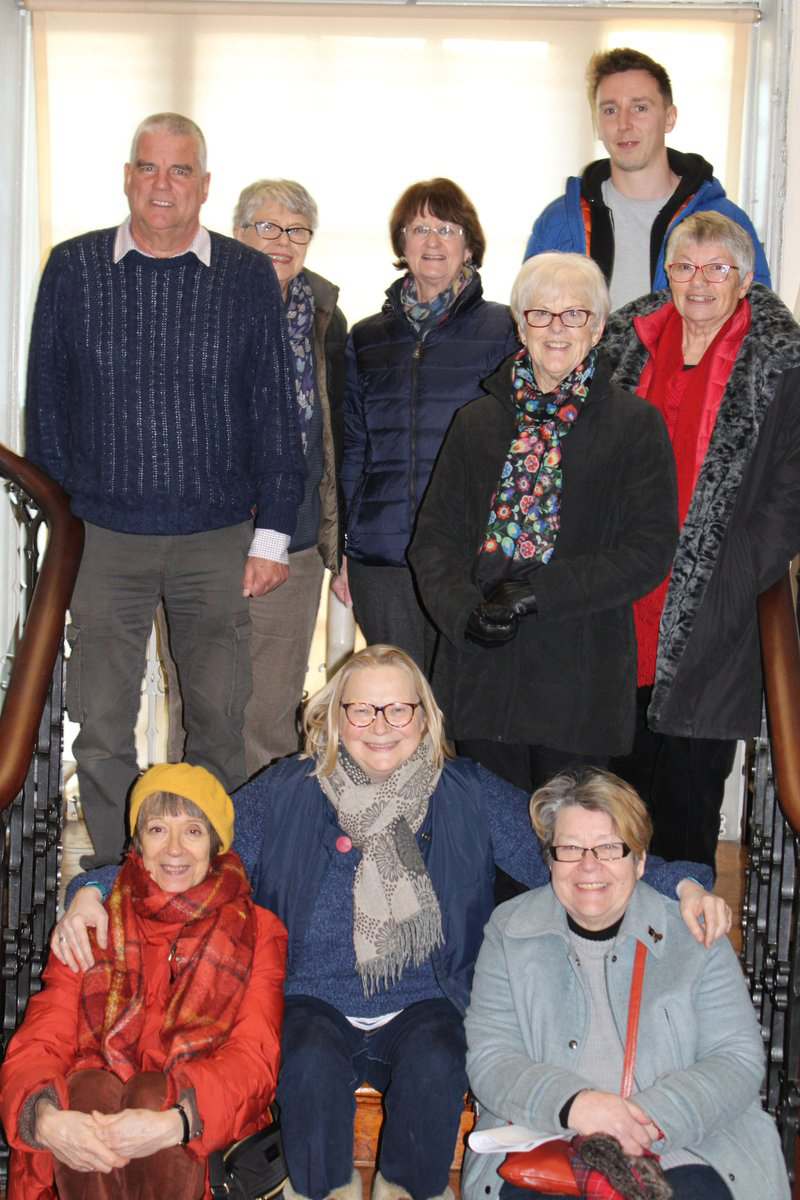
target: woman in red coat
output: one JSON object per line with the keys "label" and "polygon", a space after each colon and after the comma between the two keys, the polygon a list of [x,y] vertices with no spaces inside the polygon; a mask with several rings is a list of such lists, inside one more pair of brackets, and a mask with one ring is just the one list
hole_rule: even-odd
{"label": "woman in red coat", "polygon": [[83,975],[74,974],[52,956],[44,974],[45,989],[31,999],[23,1024],[12,1041],[0,1077],[0,1113],[12,1152],[8,1200],[65,1200],[153,1200],[167,1193],[190,1200],[207,1197],[206,1155],[263,1126],[277,1077],[286,945],[286,930],[273,914],[252,905],[248,880],[237,856],[229,852],[233,831],[233,807],[219,782],[201,767],[163,764],[146,771],[131,792],[130,826],[134,844],[108,898],[109,930],[106,948],[94,943],[95,965]]}

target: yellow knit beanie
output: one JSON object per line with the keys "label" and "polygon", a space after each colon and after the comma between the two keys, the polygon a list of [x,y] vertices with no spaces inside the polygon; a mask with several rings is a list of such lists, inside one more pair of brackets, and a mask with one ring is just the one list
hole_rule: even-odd
{"label": "yellow knit beanie", "polygon": [[221,852],[229,850],[233,838],[234,810],[230,798],[218,780],[205,768],[184,763],[172,764],[163,763],[153,766],[144,772],[134,785],[130,796],[129,827],[132,836],[135,830],[138,814],[144,799],[155,792],[167,792],[191,801],[205,814],[221,840]]}

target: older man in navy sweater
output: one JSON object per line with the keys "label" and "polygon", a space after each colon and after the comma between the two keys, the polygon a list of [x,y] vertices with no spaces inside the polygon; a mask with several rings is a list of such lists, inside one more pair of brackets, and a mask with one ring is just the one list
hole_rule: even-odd
{"label": "older man in navy sweater", "polygon": [[183,697],[187,761],[206,766],[231,791],[245,780],[242,715],[251,690],[248,597],[270,592],[288,578],[287,551],[302,493],[303,468],[279,288],[269,258],[200,226],[199,213],[208,191],[205,141],[199,128],[185,117],[167,113],[147,118],[136,131],[124,181],[131,216],[119,227],[86,234],[54,247],[41,281],[31,339],[27,407],[27,456],[62,484],[87,529],[84,555],[71,604],[67,698],[70,716],[82,725],[75,746],[82,806],[95,851],[84,867],[118,862],[123,848],[125,798],[137,771],[133,732],[138,707],[146,644],[155,606],[163,599]]}

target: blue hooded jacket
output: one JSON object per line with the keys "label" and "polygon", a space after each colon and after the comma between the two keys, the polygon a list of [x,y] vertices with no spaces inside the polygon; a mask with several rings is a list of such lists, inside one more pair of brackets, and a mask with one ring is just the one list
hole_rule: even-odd
{"label": "blue hooded jacket", "polygon": [[[581,177],[569,177],[564,195],[550,203],[536,220],[524,256],[526,260],[536,254],[549,251],[573,252],[590,255],[610,280],[614,259],[614,238],[611,214],[602,197],[601,184],[610,177],[610,160],[602,159],[589,164]],[[651,233],[651,290],[657,291],[668,287],[664,266],[664,255],[667,239],[675,226],[694,213],[706,211],[718,212],[739,224],[750,235],[755,251],[754,281],[771,288],[770,272],[758,235],[748,216],[727,198],[721,183],[713,176],[713,167],[701,156],[667,149],[670,170],[681,177],[681,182],[654,222]]]}

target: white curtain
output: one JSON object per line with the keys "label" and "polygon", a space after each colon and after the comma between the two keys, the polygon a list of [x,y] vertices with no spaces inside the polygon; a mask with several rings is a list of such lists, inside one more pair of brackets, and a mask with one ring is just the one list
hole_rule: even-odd
{"label": "white curtain", "polygon": [[740,15],[720,13],[715,19],[661,14],[637,20],[575,9],[558,20],[523,9],[373,7],[243,11],[237,4],[229,14],[36,10],[34,16],[41,180],[42,248],[89,229],[116,224],[126,212],[121,175],[134,126],[150,112],[175,109],[196,119],[207,135],[212,183],[203,219],[209,227],[230,233],[231,212],[241,187],[259,177],[279,176],[301,180],[319,203],[321,226],[308,255],[308,264],[341,286],[341,304],[350,322],[379,309],[385,289],[395,277],[386,221],[393,203],[408,183],[440,174],[459,182],[477,206],[489,243],[483,272],[485,295],[506,301],[535,215],[563,189],[565,177],[605,151],[593,137],[584,81],[585,64],[594,49],[633,44],[662,62],[672,76],[679,116],[670,144],[708,157],[732,198],[737,200],[740,134],[750,26]]}

